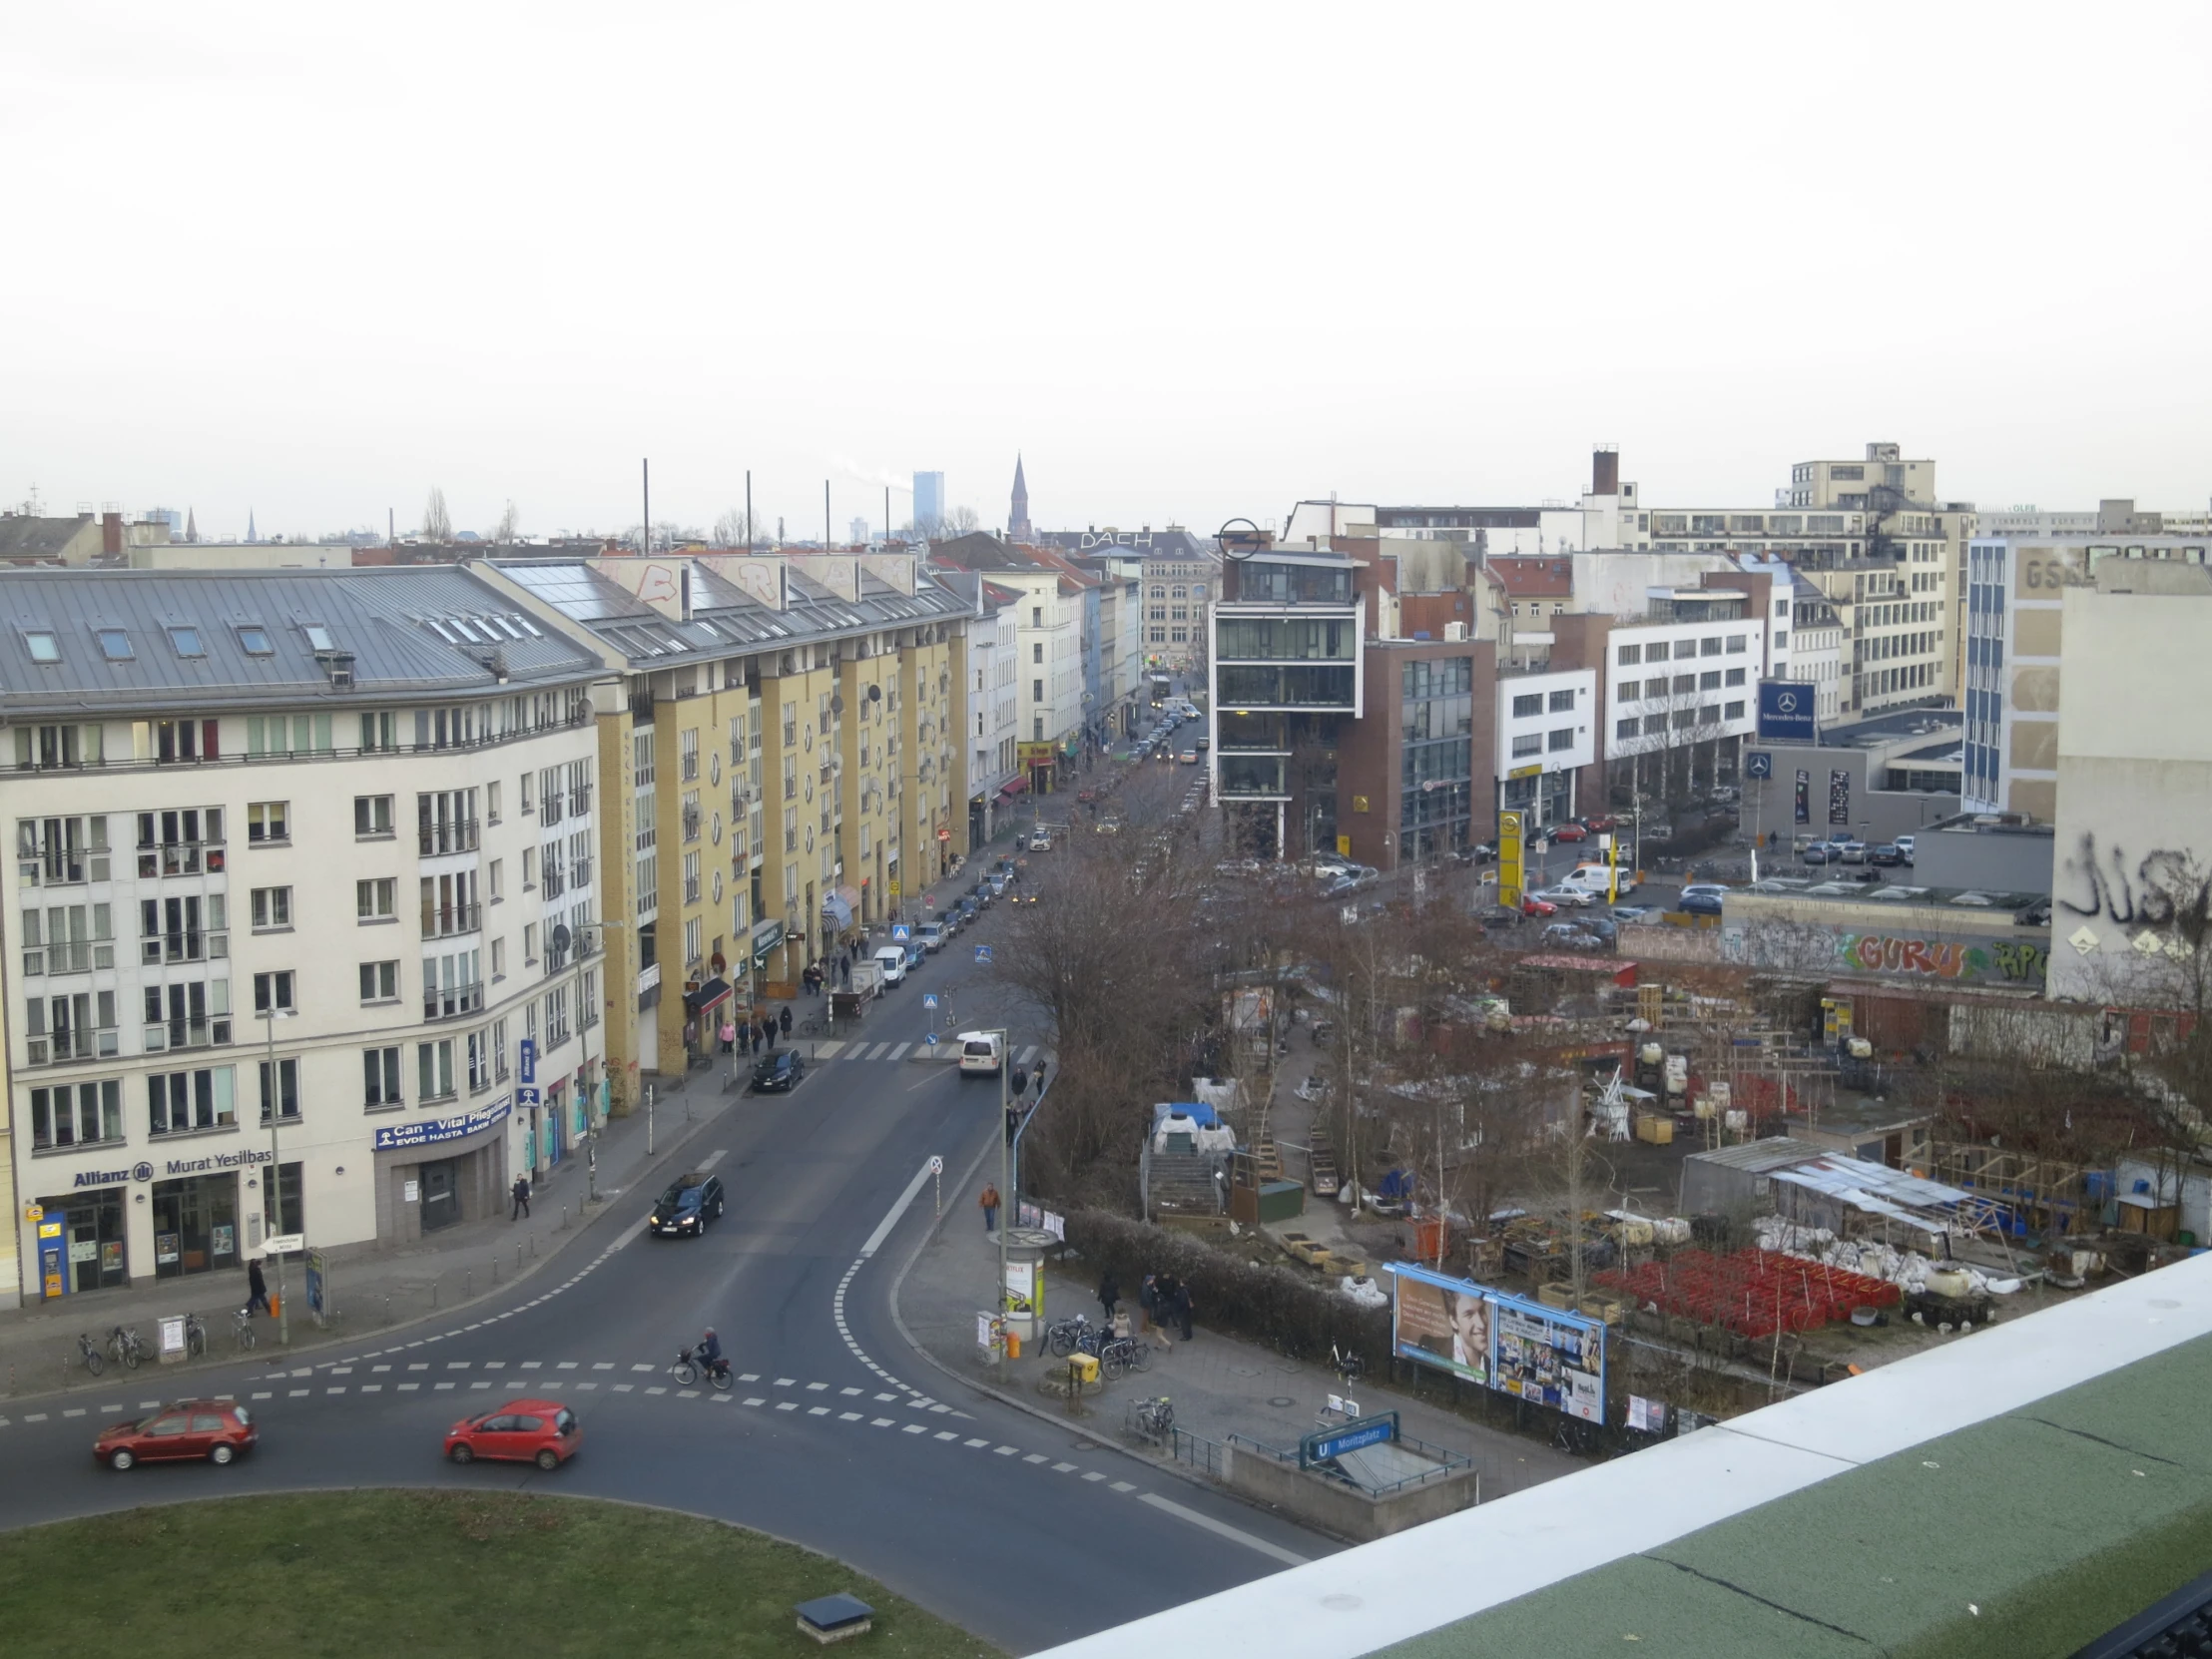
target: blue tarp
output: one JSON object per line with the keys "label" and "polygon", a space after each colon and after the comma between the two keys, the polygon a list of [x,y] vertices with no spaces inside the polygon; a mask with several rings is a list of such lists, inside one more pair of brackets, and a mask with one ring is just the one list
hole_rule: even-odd
{"label": "blue tarp", "polygon": [[1211,1106],[1201,1102],[1184,1103],[1157,1103],[1154,1108],[1154,1132],[1169,1116],[1179,1116],[1193,1120],[1200,1128],[1213,1128],[1221,1126],[1218,1115]]}
{"label": "blue tarp", "polygon": [[852,913],[850,904],[834,890],[825,895],[823,906],[824,913],[831,917],[840,931],[851,926]]}

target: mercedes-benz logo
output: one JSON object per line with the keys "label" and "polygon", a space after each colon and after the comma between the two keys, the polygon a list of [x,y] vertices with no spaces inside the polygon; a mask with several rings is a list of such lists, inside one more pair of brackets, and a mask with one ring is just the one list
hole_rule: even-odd
{"label": "mercedes-benz logo", "polygon": [[1779,713],[1794,713],[1797,706],[1797,699],[1795,693],[1786,691],[1779,694],[1776,699],[1776,707]]}

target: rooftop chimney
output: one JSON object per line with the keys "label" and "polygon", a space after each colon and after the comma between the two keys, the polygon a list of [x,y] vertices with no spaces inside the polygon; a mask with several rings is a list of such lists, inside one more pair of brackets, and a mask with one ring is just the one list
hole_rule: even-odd
{"label": "rooftop chimney", "polygon": [[118,510],[106,510],[101,515],[103,554],[118,555],[124,551],[124,535],[123,514]]}
{"label": "rooftop chimney", "polygon": [[1597,496],[1610,496],[1619,494],[1619,464],[1617,447],[1602,446],[1594,449],[1592,493]]}

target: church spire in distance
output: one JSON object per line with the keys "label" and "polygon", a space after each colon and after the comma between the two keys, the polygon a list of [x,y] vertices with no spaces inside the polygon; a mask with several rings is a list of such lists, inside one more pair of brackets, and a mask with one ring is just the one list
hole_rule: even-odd
{"label": "church spire in distance", "polygon": [[1017,451],[1017,464],[1012,489],[1008,529],[1009,540],[1030,541],[1033,533],[1029,517],[1028,496],[1021,456]]}

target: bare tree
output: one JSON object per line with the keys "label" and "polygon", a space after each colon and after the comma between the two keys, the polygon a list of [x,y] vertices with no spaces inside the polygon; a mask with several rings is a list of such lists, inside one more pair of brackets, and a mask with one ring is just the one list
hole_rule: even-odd
{"label": "bare tree", "polygon": [[493,530],[491,539],[499,545],[511,545],[519,539],[519,515],[515,502],[510,498],[506,502],[501,516]]}
{"label": "bare tree", "polygon": [[433,486],[427,498],[420,530],[421,537],[425,540],[438,543],[449,543],[452,539],[452,523],[442,488]]}
{"label": "bare tree", "polygon": [[980,517],[971,506],[958,505],[947,509],[930,533],[946,540],[973,532],[982,526]]}
{"label": "bare tree", "polygon": [[758,543],[760,534],[757,524],[750,521],[744,508],[733,507],[720,514],[713,525],[710,545],[723,549],[749,549]]}

